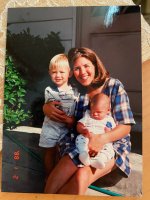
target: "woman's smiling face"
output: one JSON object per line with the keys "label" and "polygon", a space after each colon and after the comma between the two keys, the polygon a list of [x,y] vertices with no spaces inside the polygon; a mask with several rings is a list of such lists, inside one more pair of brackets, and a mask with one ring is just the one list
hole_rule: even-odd
{"label": "woman's smiling face", "polygon": [[89,86],[92,82],[94,80],[95,74],[95,67],[92,63],[91,61],[84,57],[80,57],[76,59],[74,63],[73,70],[74,75],[78,82],[84,86]]}

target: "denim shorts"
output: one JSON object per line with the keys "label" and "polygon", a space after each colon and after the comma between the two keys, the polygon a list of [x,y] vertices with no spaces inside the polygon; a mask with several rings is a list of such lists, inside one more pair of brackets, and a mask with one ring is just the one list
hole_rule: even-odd
{"label": "denim shorts", "polygon": [[59,142],[59,141],[63,136],[64,138],[64,135],[68,133],[69,129],[67,128],[65,124],[57,122],[50,120],[47,118],[45,118],[42,128],[42,132],[41,133],[39,142],[39,146],[42,147],[48,148],[56,146]]}

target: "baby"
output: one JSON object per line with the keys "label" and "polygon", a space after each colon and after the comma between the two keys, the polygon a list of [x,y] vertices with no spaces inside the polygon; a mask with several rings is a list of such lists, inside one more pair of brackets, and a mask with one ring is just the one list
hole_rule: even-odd
{"label": "baby", "polygon": [[114,152],[113,148],[112,143],[107,143],[109,144],[104,145],[103,149],[94,157],[90,157],[88,151],[89,153],[88,146],[89,138],[85,136],[92,134],[103,134],[107,131],[114,128],[116,126],[114,121],[110,114],[110,101],[108,96],[102,93],[98,94],[97,94],[91,99],[90,108],[90,112],[88,109],[85,113],[85,116],[77,122],[77,132],[81,134],[77,136],[76,141],[76,145],[79,152],[79,158],[82,163],[86,166],[91,166],[95,168],[104,168],[106,163],[111,159],[113,158],[115,153]]}

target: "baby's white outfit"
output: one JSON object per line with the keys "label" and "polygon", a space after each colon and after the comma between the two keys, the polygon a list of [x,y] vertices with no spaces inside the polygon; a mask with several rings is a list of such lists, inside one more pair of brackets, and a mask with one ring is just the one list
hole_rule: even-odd
{"label": "baby's white outfit", "polygon": [[[45,90],[45,103],[52,101],[59,101],[62,103],[60,107],[59,105],[58,108],[62,110],[69,116],[75,115],[74,114],[74,113],[77,97],[77,91],[75,90],[70,86],[69,85],[66,91],[60,91],[59,88],[56,87],[56,88],[47,87]],[[48,148],[50,147],[54,147],[65,134],[68,133],[68,129],[65,123],[62,123],[50,120],[47,116],[45,116],[43,124],[39,142],[39,146]]]}
{"label": "baby's white outfit", "polygon": [[[88,147],[89,139],[85,137],[82,135],[78,135],[76,139],[76,146],[78,150],[79,154],[79,158],[82,163],[86,166],[90,166],[89,165],[95,168],[104,168],[106,163],[113,158],[115,154],[112,143],[105,144],[102,150],[94,157],[90,157],[88,151],[89,151]],[[94,134],[101,134],[105,133],[105,129],[106,127],[112,129],[116,126],[114,120],[110,115],[106,115],[105,119],[99,120],[91,118],[89,109],[85,112],[85,116],[81,119],[78,121],[80,122],[91,132]]]}

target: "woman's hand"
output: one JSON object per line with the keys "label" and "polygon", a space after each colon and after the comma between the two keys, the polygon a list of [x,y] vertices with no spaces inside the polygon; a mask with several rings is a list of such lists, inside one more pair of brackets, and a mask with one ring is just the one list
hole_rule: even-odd
{"label": "woman's hand", "polygon": [[43,107],[43,110],[44,114],[52,120],[55,121],[65,123],[67,115],[66,116],[65,112],[57,108],[57,106],[61,105],[61,103],[56,101],[52,101],[54,102],[45,103]]}
{"label": "woman's hand", "polygon": [[110,130],[104,130],[107,132],[103,134],[92,134],[90,138],[89,139],[89,155],[94,156],[102,149],[105,144],[109,143],[114,142],[124,137],[130,133],[131,129],[131,125],[127,125],[121,124],[117,125],[114,129]]}
{"label": "woman's hand", "polygon": [[75,123],[75,121],[76,121],[74,116],[66,116],[66,118],[65,122],[67,125],[67,126],[69,129],[72,128]]}
{"label": "woman's hand", "polygon": [[91,157],[95,157],[97,154],[103,147],[106,143],[105,142],[105,133],[103,134],[91,134],[91,137],[89,139],[89,154]]}

